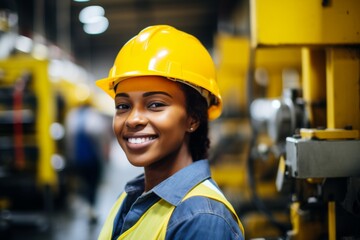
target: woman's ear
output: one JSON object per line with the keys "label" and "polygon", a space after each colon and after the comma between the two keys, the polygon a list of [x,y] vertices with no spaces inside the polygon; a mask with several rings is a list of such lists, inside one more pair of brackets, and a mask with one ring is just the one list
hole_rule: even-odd
{"label": "woman's ear", "polygon": [[200,121],[199,122],[198,118],[194,117],[189,117],[189,119],[188,126],[189,126],[187,131],[191,133],[192,132],[193,132],[199,127]]}

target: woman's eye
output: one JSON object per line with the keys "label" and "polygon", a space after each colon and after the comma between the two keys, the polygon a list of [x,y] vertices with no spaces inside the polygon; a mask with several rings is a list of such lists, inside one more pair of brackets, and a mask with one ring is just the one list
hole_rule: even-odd
{"label": "woman's eye", "polygon": [[157,108],[164,107],[165,105],[165,104],[158,102],[154,102],[150,104],[149,103],[148,108],[156,109]]}
{"label": "woman's eye", "polygon": [[117,110],[126,110],[130,108],[129,105],[125,104],[117,104],[116,107]]}

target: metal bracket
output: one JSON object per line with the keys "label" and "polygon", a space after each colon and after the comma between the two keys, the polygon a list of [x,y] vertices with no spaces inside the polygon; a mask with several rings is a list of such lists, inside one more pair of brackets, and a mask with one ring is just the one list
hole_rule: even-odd
{"label": "metal bracket", "polygon": [[286,164],[289,168],[291,176],[297,178],[310,178],[333,177],[343,177],[360,176],[360,140],[323,140],[301,139],[290,137],[286,138]]}

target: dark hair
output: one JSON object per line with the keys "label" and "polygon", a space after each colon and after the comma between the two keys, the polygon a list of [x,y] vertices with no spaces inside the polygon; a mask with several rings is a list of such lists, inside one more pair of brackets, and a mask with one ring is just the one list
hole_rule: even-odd
{"label": "dark hair", "polygon": [[208,108],[206,100],[200,93],[193,88],[185,84],[179,84],[185,95],[186,101],[186,106],[188,114],[198,120],[199,120],[199,127],[193,132],[190,135],[189,148],[194,162],[195,161],[208,158],[208,150],[210,145],[210,141],[208,137],[209,124],[208,119]]}

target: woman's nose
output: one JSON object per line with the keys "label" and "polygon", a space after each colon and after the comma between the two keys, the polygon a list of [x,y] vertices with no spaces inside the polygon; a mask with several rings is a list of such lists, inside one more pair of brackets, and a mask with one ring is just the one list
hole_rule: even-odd
{"label": "woman's nose", "polygon": [[139,126],[143,126],[147,124],[147,119],[143,113],[142,112],[142,111],[136,109],[132,109],[126,120],[126,126],[129,128],[138,128]]}

